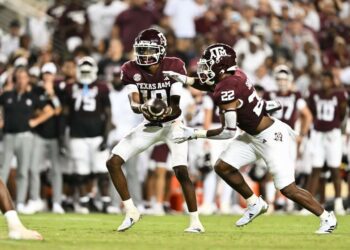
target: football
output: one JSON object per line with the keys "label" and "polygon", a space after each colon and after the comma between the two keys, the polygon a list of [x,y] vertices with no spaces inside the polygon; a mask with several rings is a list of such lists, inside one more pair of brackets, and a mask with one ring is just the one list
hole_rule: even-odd
{"label": "football", "polygon": [[163,116],[167,109],[167,104],[161,99],[157,98],[153,98],[146,101],[145,106],[147,110],[148,115],[151,117],[148,117],[152,120],[157,120],[162,116]]}

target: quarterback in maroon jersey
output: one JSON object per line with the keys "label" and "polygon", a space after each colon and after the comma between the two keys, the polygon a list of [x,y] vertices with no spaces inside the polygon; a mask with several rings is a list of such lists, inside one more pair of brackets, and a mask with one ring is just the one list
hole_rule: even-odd
{"label": "quarterback in maroon jersey", "polygon": [[339,168],[341,164],[342,152],[342,147],[341,124],[346,119],[347,99],[347,92],[343,89],[337,88],[334,84],[332,72],[323,72],[321,79],[322,89],[310,92],[309,101],[310,108],[314,116],[314,129],[311,135],[311,141],[313,146],[312,163],[313,167],[309,186],[311,194],[316,194],[321,172],[325,162],[330,169],[335,189],[335,195],[334,208],[336,213],[343,216],[345,213],[341,196],[341,180]]}
{"label": "quarterback in maroon jersey", "polygon": [[[163,71],[171,70],[180,74],[186,74],[184,63],[180,59],[172,57],[165,57],[167,42],[165,36],[160,32],[154,29],[146,29],[139,34],[134,43],[134,49],[136,56],[136,60],[127,62],[122,66],[121,79],[128,89],[130,102],[132,108],[135,113],[142,113],[146,120],[134,129],[113,148],[112,153],[106,164],[115,187],[122,199],[126,212],[126,216],[122,224],[118,227],[118,231],[124,231],[128,229],[140,219],[140,215],[131,198],[128,189],[125,177],[121,168],[124,162],[133,156],[140,153],[156,143],[161,141],[165,142],[168,146],[172,155],[172,166],[176,176],[181,185],[190,214],[190,226],[184,231],[195,233],[205,232],[199,219],[197,209],[197,205],[194,187],[189,177],[187,169],[187,161],[188,147],[187,143],[180,145],[173,142],[172,137],[177,133],[181,133],[181,111],[179,107],[180,100],[183,84],[163,75]],[[156,119],[151,118],[147,108],[145,107],[147,100],[157,98],[162,99],[168,105],[164,114]]]}
{"label": "quarterback in maroon jersey", "polygon": [[[89,204],[91,204],[87,189],[90,179],[90,175],[93,174],[97,177],[98,183],[104,208],[110,205],[109,188],[109,178],[107,170],[103,164],[101,164],[108,155],[107,146],[107,136],[112,127],[111,122],[111,112],[109,96],[109,90],[107,85],[97,80],[97,65],[93,58],[89,57],[83,57],[78,61],[77,74],[77,82],[66,86],[65,92],[63,113],[67,120],[66,124],[69,126],[70,136],[70,151],[73,164],[73,171],[76,176],[76,182],[80,192],[80,208],[76,211],[84,214],[89,213]],[[61,128],[61,137],[65,131]]]}
{"label": "quarterback in maroon jersey", "polygon": [[[269,107],[265,101],[259,98],[255,90],[245,74],[236,65],[236,53],[230,46],[223,44],[213,44],[206,49],[199,61],[197,72],[202,85],[201,90],[205,86],[214,93],[214,100],[221,110],[222,127],[214,130],[197,130],[187,127],[183,127],[183,134],[173,139],[179,143],[187,140],[200,138],[219,139],[228,139],[234,137],[237,127],[246,132],[234,139],[222,153],[214,168],[216,173],[247,200],[248,207],[242,218],[236,222],[236,226],[242,226],[247,224],[262,213],[266,212],[268,205],[261,197],[257,197],[246,183],[238,169],[243,166],[252,163],[261,158],[265,161],[274,179],[275,187],[281,191],[285,196],[311,211],[321,219],[321,226],[315,233],[322,234],[330,233],[335,229],[337,222],[333,213],[325,211],[321,205],[306,191],[297,187],[294,178],[294,170],[289,151],[295,132],[286,124],[268,115]],[[176,79],[184,79],[185,83],[197,86],[195,79],[177,75],[172,72],[165,72],[165,74]]]}

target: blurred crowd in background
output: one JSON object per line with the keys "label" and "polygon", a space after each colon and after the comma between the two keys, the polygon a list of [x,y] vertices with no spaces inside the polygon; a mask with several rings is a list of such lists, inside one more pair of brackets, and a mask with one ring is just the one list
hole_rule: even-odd
{"label": "blurred crowd in background", "polygon": [[[324,71],[329,72],[335,87],[350,89],[350,2],[346,0],[191,0],[109,0],[93,1],[71,0],[55,0],[45,13],[22,20],[13,19],[0,35],[0,84],[2,92],[11,91],[22,78],[15,71],[24,68],[28,74],[28,85],[41,85],[43,74],[53,74],[56,87],[76,83],[77,60],[85,56],[91,56],[98,64],[98,79],[108,86],[112,112],[112,121],[115,127],[109,137],[108,144],[110,148],[143,119],[130,111],[127,95],[120,83],[120,67],[126,61],[134,58],[133,49],[134,39],[140,31],[153,26],[164,33],[168,42],[167,55],[181,58],[187,66],[188,74],[195,75],[198,58],[206,46],[218,42],[233,46],[237,54],[237,63],[261,91],[278,91],[279,87],[273,73],[276,66],[283,64],[290,68],[294,83],[293,89],[299,91],[304,99],[308,99],[310,91],[321,87],[320,77]],[[27,178],[28,192],[34,184],[41,181],[40,195],[32,194],[16,205],[20,212],[32,213],[51,208],[51,203],[57,203],[54,212],[75,211],[84,213],[101,210],[112,213],[119,213],[121,208],[115,192],[111,187],[110,199],[101,194],[101,185],[96,175],[92,175],[88,187],[89,198],[77,201],[89,204],[87,209],[79,209],[79,204],[75,206],[75,180],[70,178],[71,172],[64,170],[71,160],[68,152],[58,159],[60,169],[55,175],[62,175],[63,188],[52,175],[53,164],[42,159],[41,177],[32,180],[39,166],[29,165],[22,177],[16,176],[15,166],[22,164],[13,157],[12,164],[13,169],[9,175],[8,182],[12,195],[16,196],[15,179],[20,185],[20,178]],[[180,188],[175,182],[167,162],[168,151],[164,145],[159,145],[129,162],[125,168],[128,178],[133,178],[130,189],[135,203],[149,213],[160,214],[173,210],[182,211],[182,201]],[[197,194],[201,205],[200,210],[203,214],[220,213],[241,213],[243,204],[238,196],[217,179],[212,169],[219,152],[212,152],[221,148],[210,142],[203,142],[199,154],[191,145],[189,151],[189,167],[197,186]],[[206,116],[217,111],[212,99],[203,92],[190,89],[183,95],[185,119],[192,126],[215,126],[214,115]],[[268,200],[276,210],[289,211],[297,209],[277,193],[271,194],[270,185],[260,185],[260,194],[270,194]],[[253,165],[243,170],[259,192],[258,182],[269,183],[269,176],[263,171],[252,174]],[[346,146],[343,150],[344,155],[341,178],[347,180],[347,155],[350,149]],[[332,191],[326,195],[321,191],[319,197],[325,205],[334,198]],[[346,129],[343,134],[344,145],[347,145],[348,135]],[[53,202],[51,198],[55,188],[59,189]],[[309,176],[311,171],[300,171]],[[105,160],[98,163],[104,167]],[[349,209],[350,201],[344,203]],[[342,196],[350,192],[345,189]],[[325,182],[329,179],[325,173]]]}

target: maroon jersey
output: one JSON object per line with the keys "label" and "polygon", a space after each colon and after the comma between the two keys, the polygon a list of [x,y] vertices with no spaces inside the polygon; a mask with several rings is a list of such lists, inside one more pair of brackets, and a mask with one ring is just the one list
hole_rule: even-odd
{"label": "maroon jersey", "polygon": [[341,124],[341,118],[340,109],[341,103],[347,101],[347,94],[345,90],[334,89],[330,94],[326,94],[323,90],[314,91],[310,93],[309,102],[310,109],[314,117],[313,122],[314,120],[314,126],[315,130],[324,132],[329,131],[335,128],[340,128]]}
{"label": "maroon jersey", "polygon": [[130,61],[126,63],[122,66],[121,73],[122,73],[121,77],[122,81],[125,85],[131,84],[136,85],[139,91],[141,99],[141,103],[145,102],[151,98],[158,98],[163,99],[170,106],[170,92],[172,84],[176,81],[168,77],[164,76],[163,71],[169,71],[169,70],[185,75],[186,71],[184,63],[180,59],[173,57],[165,57],[161,62],[157,71],[154,75],[151,74],[142,67],[137,65],[135,61]]}
{"label": "maroon jersey", "polygon": [[89,85],[75,84],[67,85],[66,90],[66,104],[69,108],[69,123],[71,136],[77,138],[83,138],[101,136],[103,135],[105,121],[104,123],[105,108],[110,107],[109,90],[106,84],[96,82]]}
{"label": "maroon jersey", "polygon": [[214,102],[218,105],[226,104],[236,100],[240,100],[240,106],[237,110],[237,124],[239,128],[246,132],[250,134],[256,134],[256,129],[258,126],[264,115],[266,115],[265,104],[263,100],[259,98],[253,86],[249,81],[246,76],[241,70],[237,70],[234,75],[228,77],[221,81],[215,86],[214,93]]}
{"label": "maroon jersey", "polygon": [[282,104],[283,108],[273,113],[273,116],[289,125],[290,127],[295,128],[295,124],[298,117],[298,112],[301,108],[306,106],[306,103],[299,92],[290,91],[286,93],[282,93],[279,91],[275,92],[266,92],[264,95],[264,99],[267,100],[277,100]]}

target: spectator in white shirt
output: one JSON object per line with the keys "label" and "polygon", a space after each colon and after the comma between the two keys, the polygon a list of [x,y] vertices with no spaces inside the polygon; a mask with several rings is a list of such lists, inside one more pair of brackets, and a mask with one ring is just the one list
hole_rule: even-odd
{"label": "spectator in white shirt", "polygon": [[203,0],[168,0],[165,6],[164,11],[165,15],[170,18],[170,24],[174,31],[177,38],[193,38],[196,36],[195,23],[195,19],[203,15],[207,8]]}
{"label": "spectator in white shirt", "polygon": [[124,2],[117,0],[101,0],[96,3],[89,6],[87,10],[87,13],[90,24],[90,30],[93,40],[93,45],[98,46],[101,41],[105,40],[110,38],[113,26],[116,19],[119,14],[123,11],[127,9],[128,5]]}
{"label": "spectator in white shirt", "polygon": [[19,48],[20,44],[21,26],[19,21],[18,20],[14,20],[10,22],[9,27],[9,34],[4,35],[1,39],[1,54],[3,54],[7,57],[8,57]]}

